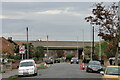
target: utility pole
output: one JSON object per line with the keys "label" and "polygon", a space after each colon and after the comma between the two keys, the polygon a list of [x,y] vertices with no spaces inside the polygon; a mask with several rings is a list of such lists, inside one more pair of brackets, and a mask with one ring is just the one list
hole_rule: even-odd
{"label": "utility pole", "polygon": [[[101,37],[99,35],[99,59],[101,62]],[[99,34],[100,32],[100,27],[99,29]]]}
{"label": "utility pole", "polygon": [[91,61],[94,53],[94,26],[92,26],[93,30],[92,28],[93,32],[92,36],[93,36],[92,48]]}
{"label": "utility pole", "polygon": [[47,37],[47,58],[48,56],[48,52],[49,54],[48,49],[48,34]]}
{"label": "utility pole", "polygon": [[77,54],[79,60],[79,58],[78,47],[78,35],[77,37]]}
{"label": "utility pole", "polygon": [[27,35],[27,59],[29,59],[29,50],[28,39],[28,27],[26,27]]}
{"label": "utility pole", "polygon": [[85,57],[84,50],[84,28],[83,30],[83,61]]}

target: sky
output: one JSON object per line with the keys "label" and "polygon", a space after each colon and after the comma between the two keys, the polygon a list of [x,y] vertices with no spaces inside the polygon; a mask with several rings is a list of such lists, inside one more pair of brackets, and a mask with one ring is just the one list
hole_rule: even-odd
{"label": "sky", "polygon": [[[59,41],[84,41],[92,41],[92,28],[89,23],[86,22],[84,18],[89,16],[93,14],[91,12],[94,7],[95,2],[2,2],[2,16],[0,16],[0,20],[2,20],[2,36],[6,38],[8,37],[12,37],[14,41],[15,40],[26,40],[26,27],[30,28],[29,29],[29,40],[38,40],[36,39],[46,40],[48,34],[48,40]],[[99,41],[99,37],[97,36],[98,32],[98,28],[99,27],[95,26],[95,41]],[[108,3],[104,3],[106,4],[110,4],[109,1]]]}

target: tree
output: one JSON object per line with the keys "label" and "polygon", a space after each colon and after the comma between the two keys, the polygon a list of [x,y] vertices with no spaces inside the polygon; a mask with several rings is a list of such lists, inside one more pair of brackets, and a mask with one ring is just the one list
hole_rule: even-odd
{"label": "tree", "polygon": [[107,53],[108,53],[110,52],[106,50],[106,49],[108,45],[109,44],[105,41],[102,41],[99,45],[99,43],[95,45],[95,53],[98,57],[99,55],[99,50],[101,45],[101,59],[106,59],[107,57]]}
{"label": "tree", "polygon": [[118,5],[117,7],[116,3],[114,3],[107,8],[107,7],[102,4],[104,3],[99,3],[95,4],[95,7],[92,11],[92,12],[94,16],[90,16],[85,18],[85,19],[88,23],[89,21],[92,26],[97,25],[99,28],[99,32],[98,36],[101,36],[105,41],[112,42],[112,43],[114,47],[113,53],[116,53],[116,57],[117,56],[117,52],[118,42],[120,42],[120,23],[119,19],[120,21],[120,16],[116,15],[118,14]]}
{"label": "tree", "polygon": [[34,57],[37,57],[39,60],[39,58],[43,58],[44,56],[44,51],[42,46],[38,46],[37,48],[36,46],[34,53]]}
{"label": "tree", "polygon": [[64,56],[64,51],[62,50],[57,50],[56,53],[57,53],[57,57],[60,58]]}
{"label": "tree", "polygon": [[91,50],[91,46],[85,46],[84,51],[85,56],[84,54],[85,58],[90,58]]}
{"label": "tree", "polygon": [[67,54],[66,56],[66,60],[71,60],[71,59],[73,56],[73,54]]}
{"label": "tree", "polygon": [[[32,43],[28,43],[29,49],[29,58],[33,58],[34,56],[34,47]],[[27,49],[27,44],[25,43],[21,44],[26,47],[24,48]],[[27,51],[24,52],[27,53]],[[26,57],[27,59],[27,56]]]}
{"label": "tree", "polygon": [[29,45],[29,57],[32,58],[34,57],[34,45],[31,43],[27,44]]}

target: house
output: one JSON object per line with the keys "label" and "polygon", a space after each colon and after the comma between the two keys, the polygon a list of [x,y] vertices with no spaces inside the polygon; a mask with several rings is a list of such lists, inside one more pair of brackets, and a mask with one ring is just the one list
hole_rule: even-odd
{"label": "house", "polygon": [[14,50],[15,46],[14,44],[10,42],[6,39],[4,37],[0,37],[0,53],[3,55],[4,52],[4,55],[10,54],[13,55],[14,54]]}

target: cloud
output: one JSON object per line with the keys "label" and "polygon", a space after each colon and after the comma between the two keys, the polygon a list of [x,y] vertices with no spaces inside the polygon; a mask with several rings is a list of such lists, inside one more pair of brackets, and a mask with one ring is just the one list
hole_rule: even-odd
{"label": "cloud", "polygon": [[69,7],[62,9],[58,9],[48,10],[36,12],[36,14],[43,15],[60,15],[58,14],[67,15],[78,16],[82,16],[82,13],[78,12],[75,11],[73,7]]}
{"label": "cloud", "polygon": [[9,17],[0,15],[0,19],[4,19]]}
{"label": "cloud", "polygon": [[41,14],[50,15],[54,15],[59,14],[63,11],[59,10],[47,10],[47,11],[36,12],[37,14]]}
{"label": "cloud", "polygon": [[[88,29],[85,34],[86,34],[86,40],[89,40],[90,32],[89,28],[88,30],[89,24],[85,22],[84,17],[86,17],[90,13],[88,10],[89,4],[87,3],[26,3],[22,2],[24,3],[3,3],[3,15],[4,17],[2,21],[3,25],[2,24],[3,30],[3,35],[7,37],[11,36],[15,39],[26,39],[26,31],[25,29],[28,25],[29,29],[29,38],[33,40],[35,40],[39,38],[46,39],[46,35],[48,35],[50,36],[50,40],[71,40],[75,39],[76,41],[75,35],[82,36],[80,30],[81,30],[80,28]],[[78,34],[75,34],[75,32],[78,32]],[[81,41],[82,39],[82,37],[81,37]]]}

